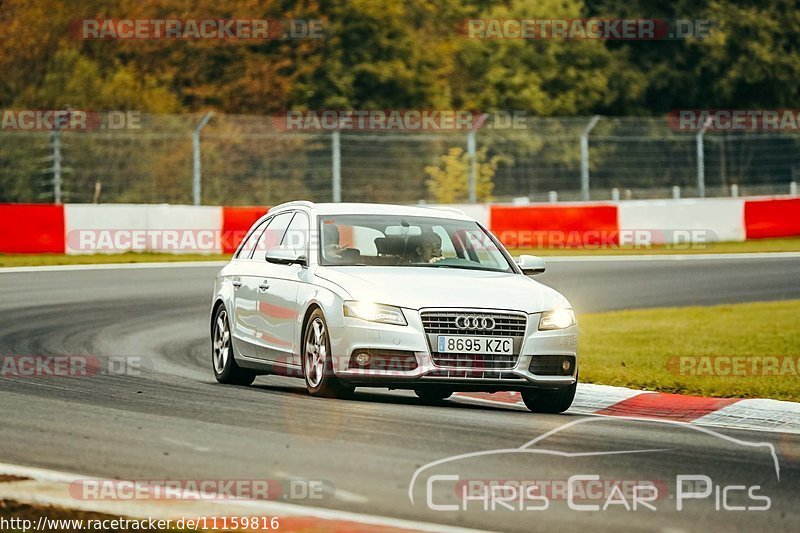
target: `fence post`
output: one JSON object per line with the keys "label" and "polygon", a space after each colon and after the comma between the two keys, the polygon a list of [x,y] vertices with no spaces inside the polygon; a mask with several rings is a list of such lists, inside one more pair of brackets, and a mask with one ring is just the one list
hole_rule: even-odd
{"label": "fence post", "polygon": [[52,160],[53,164],[52,168],[53,176],[53,188],[54,204],[63,204],[63,194],[62,189],[63,185],[62,172],[61,132],[62,129],[70,127],[72,116],[72,112],[68,106],[63,112],[56,112],[53,124],[53,132],[51,136],[52,154]]}
{"label": "fence post", "polygon": [[705,187],[704,164],[704,135],[706,130],[711,123],[711,117],[709,117],[699,131],[696,137],[697,167],[697,177],[698,195],[701,199],[705,197]]}
{"label": "fence post", "polygon": [[201,202],[201,154],[200,135],[201,131],[207,124],[213,115],[213,112],[207,112],[193,130],[192,136],[193,148],[193,205],[199,206]]}
{"label": "fence post", "polygon": [[476,132],[474,129],[469,131],[467,138],[467,150],[470,160],[468,184],[468,199],[469,203],[477,203],[476,176],[477,171],[476,150]]}
{"label": "fence post", "polygon": [[332,132],[332,201],[339,204],[342,200],[341,195],[341,159],[340,136],[340,131],[337,130]]}
{"label": "fence post", "polygon": [[792,196],[796,196],[798,195],[798,191],[797,182],[793,181],[790,184],[789,194]]}
{"label": "fence post", "polygon": [[595,126],[601,117],[598,115],[594,115],[581,134],[580,138],[581,156],[581,182],[582,198],[586,201],[590,200],[589,167],[589,153],[588,138],[589,134]]}
{"label": "fence post", "polygon": [[468,199],[469,203],[477,203],[477,185],[476,181],[477,175],[477,146],[476,137],[477,131],[484,123],[489,116],[485,113],[477,117],[474,121],[472,127],[468,133],[467,138],[467,151],[470,161],[468,180]]}
{"label": "fence post", "polygon": [[62,204],[62,171],[61,164],[62,160],[61,151],[61,144],[60,140],[61,133],[60,128],[58,123],[56,123],[52,134],[53,166],[53,184],[54,204]]}

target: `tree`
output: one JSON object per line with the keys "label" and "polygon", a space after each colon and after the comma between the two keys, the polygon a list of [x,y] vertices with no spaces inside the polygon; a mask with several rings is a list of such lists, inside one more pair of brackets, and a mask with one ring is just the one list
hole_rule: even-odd
{"label": "tree", "polygon": [[714,0],[678,0],[674,2],[654,2],[650,0],[588,0],[588,16],[634,18],[647,17],[710,21],[711,27],[707,37],[657,41],[620,41],[607,43],[607,47],[615,53],[624,52],[629,59],[631,69],[641,72],[647,81],[646,91],[636,100],[623,105],[621,101],[609,102],[597,111],[601,113],[659,115],[679,108],[728,108],[747,109],[795,107],[800,96],[800,85],[796,81],[800,75],[800,13],[795,2],[784,0],[744,0],[733,2]]}
{"label": "tree", "polygon": [[[469,176],[471,157],[460,147],[452,147],[441,157],[439,166],[425,166],[425,172],[431,177],[427,182],[428,190],[438,203],[456,203],[468,200],[469,190]],[[476,153],[477,164],[476,169],[475,186],[477,199],[484,202],[491,201],[494,187],[493,177],[501,159],[498,155],[487,160],[487,149],[483,148]]]}
{"label": "tree", "polygon": [[[453,83],[453,99],[456,106],[484,111],[509,110],[524,110],[539,116],[590,114],[599,107],[618,100],[635,100],[641,96],[646,86],[646,79],[641,73],[630,67],[625,50],[611,51],[599,40],[571,40],[549,39],[533,40],[511,39],[465,39],[459,39],[456,54],[457,71],[460,77],[457,83]],[[479,19],[577,19],[585,16],[585,6],[581,0],[514,0],[489,8],[477,14]]]}

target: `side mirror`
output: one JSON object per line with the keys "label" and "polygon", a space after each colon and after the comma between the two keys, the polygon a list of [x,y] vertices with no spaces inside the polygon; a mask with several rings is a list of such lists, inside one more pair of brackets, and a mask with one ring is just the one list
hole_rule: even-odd
{"label": "side mirror", "polygon": [[268,250],[265,257],[267,262],[286,265],[297,264],[302,266],[306,266],[307,262],[306,256],[293,250],[284,248],[273,248]]}
{"label": "side mirror", "polygon": [[537,256],[527,255],[521,255],[516,260],[517,264],[525,275],[534,275],[543,273],[547,269],[543,259]]}

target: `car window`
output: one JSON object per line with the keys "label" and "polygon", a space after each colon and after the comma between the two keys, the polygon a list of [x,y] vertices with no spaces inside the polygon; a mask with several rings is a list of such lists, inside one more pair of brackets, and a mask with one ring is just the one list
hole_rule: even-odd
{"label": "car window", "polygon": [[382,244],[380,239],[384,237],[384,233],[374,228],[357,225],[353,226],[346,224],[329,224],[323,226],[323,238],[326,242],[327,246],[323,248],[323,256],[327,258],[328,255],[335,259],[339,249],[358,249],[363,255],[374,256],[378,255],[378,249],[376,245]]}
{"label": "car window", "polygon": [[357,266],[361,265],[458,268],[512,272],[513,268],[504,253],[486,232],[475,221],[441,219],[433,217],[382,215],[331,215],[320,218],[320,258],[323,265]]}
{"label": "car window", "polygon": [[453,258],[457,257],[455,247],[446,229],[442,226],[433,226],[431,230],[441,238],[441,256],[445,258]]}
{"label": "car window", "polygon": [[268,250],[275,247],[279,246],[282,240],[288,226],[295,212],[285,212],[275,216],[261,235],[258,241],[252,256],[255,259],[264,259]]}
{"label": "car window", "polygon": [[271,220],[271,217],[262,222],[247,236],[245,241],[240,248],[236,256],[238,258],[245,259],[249,258],[255,245],[264,229]]}
{"label": "car window", "polygon": [[297,212],[289,225],[281,242],[281,247],[292,251],[298,255],[306,255],[306,251],[309,238],[309,232],[310,226],[308,218],[304,213]]}
{"label": "car window", "polygon": [[472,260],[493,268],[501,268],[505,262],[504,258],[500,257],[495,253],[496,249],[486,234],[480,234],[476,232],[464,232],[463,236],[467,254]]}

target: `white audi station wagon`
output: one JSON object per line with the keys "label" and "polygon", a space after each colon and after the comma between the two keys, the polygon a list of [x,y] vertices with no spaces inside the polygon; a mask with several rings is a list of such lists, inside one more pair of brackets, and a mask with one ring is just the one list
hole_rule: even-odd
{"label": "white audi station wagon", "polygon": [[347,397],[359,386],[413,390],[422,401],[437,403],[460,391],[519,391],[526,406],[533,412],[560,413],[572,404],[578,380],[577,327],[573,311],[564,296],[528,277],[546,270],[541,258],[522,255],[515,262],[493,233],[460,211],[448,208],[346,203],[325,204],[297,201],[276,206],[253,225],[229,263],[216,275],[211,314],[212,365],[215,377],[221,383],[250,385],[257,375],[274,374],[303,378],[311,396]]}

